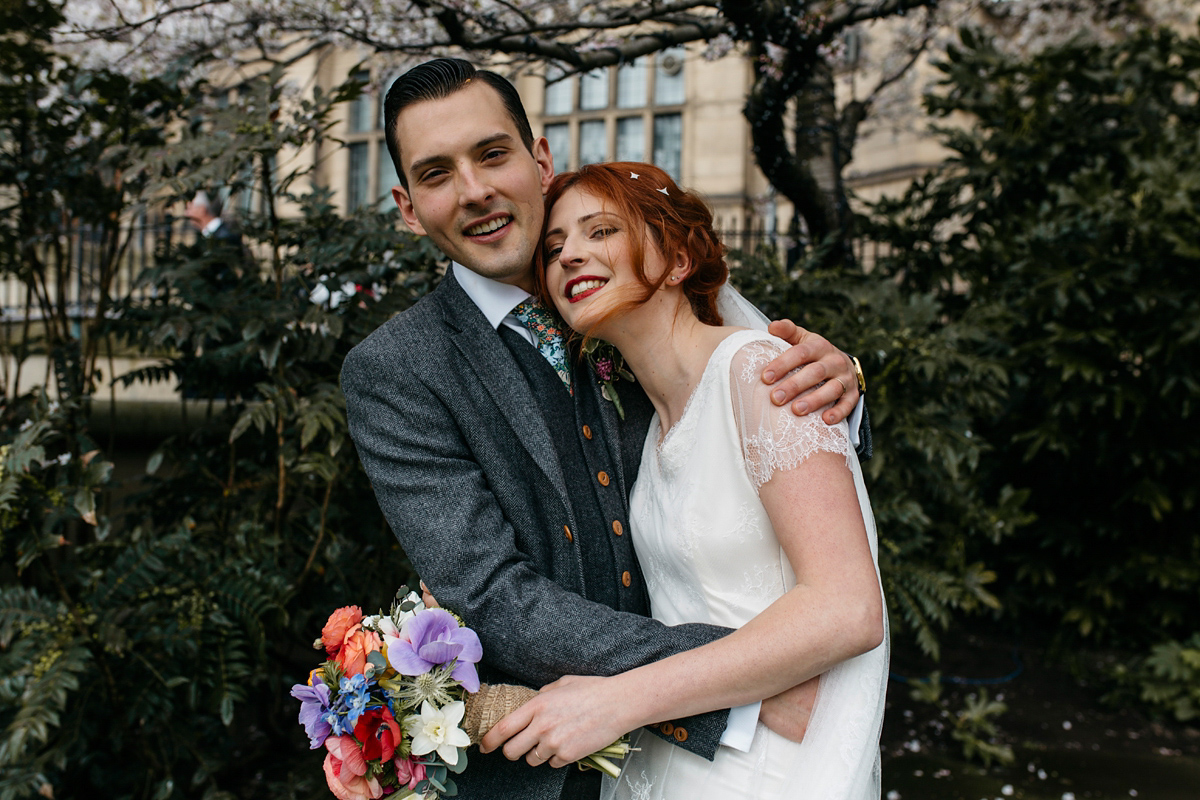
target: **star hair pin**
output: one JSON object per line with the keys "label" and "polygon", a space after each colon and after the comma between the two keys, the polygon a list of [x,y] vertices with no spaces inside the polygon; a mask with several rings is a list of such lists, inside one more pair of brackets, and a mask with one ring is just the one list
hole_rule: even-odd
{"label": "star hair pin", "polygon": [[[669,193],[666,187],[660,187],[656,191],[660,192],[669,197]],[[634,172],[630,172],[630,178],[636,180],[640,178],[639,174]]]}

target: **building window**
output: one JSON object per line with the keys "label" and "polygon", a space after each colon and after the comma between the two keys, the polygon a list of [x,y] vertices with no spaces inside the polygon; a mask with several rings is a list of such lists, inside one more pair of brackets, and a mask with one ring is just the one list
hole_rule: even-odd
{"label": "building window", "polygon": [[377,183],[376,196],[378,200],[378,207],[380,211],[389,211],[395,206],[391,193],[391,189],[399,184],[398,177],[391,158],[384,143],[380,140],[377,145],[377,168],[376,175]]}
{"label": "building window", "polygon": [[608,152],[605,119],[582,121],[579,126],[579,166],[602,162],[608,160]]}
{"label": "building window", "polygon": [[349,157],[349,167],[347,173],[347,209],[353,211],[370,201],[369,193],[370,189],[369,184],[370,173],[369,166],[370,142],[356,142],[348,145]]}
{"label": "building window", "polygon": [[620,66],[617,71],[617,107],[623,109],[641,108],[647,106],[647,87],[646,82],[647,60],[644,56],[631,63]]}
{"label": "building window", "polygon": [[575,82],[573,77],[562,79],[563,69],[552,67],[547,70],[546,78],[547,82],[545,92],[544,112],[545,116],[554,116],[570,114],[574,109],[573,98]]}
{"label": "building window", "polygon": [[[683,110],[685,99],[685,48],[677,47],[612,67],[593,70],[578,76],[578,80],[564,79],[546,85],[542,125],[558,171],[611,160],[632,161],[651,160],[679,181],[681,175]],[[562,75],[561,70],[547,72],[548,81]]]}
{"label": "building window", "polygon": [[352,80],[359,82],[363,87],[362,91],[350,104],[349,109],[348,128],[351,133],[362,133],[376,130],[379,126],[379,111],[375,96],[367,87],[370,79],[369,73],[364,71],[353,74]]}
{"label": "building window", "polygon": [[605,67],[582,74],[580,82],[580,110],[587,111],[603,109],[609,107],[609,70]]}
{"label": "building window", "polygon": [[659,106],[679,105],[685,101],[684,91],[683,72],[685,50],[677,47],[665,50],[658,54],[655,63],[655,74],[654,105]]}
{"label": "building window", "polygon": [[645,132],[643,116],[633,116],[618,119],[616,128],[615,161],[645,161]]}
{"label": "building window", "polygon": [[544,126],[544,135],[548,142],[554,165],[555,171],[562,171],[570,168],[570,143],[569,124],[565,123],[557,123]]}
{"label": "building window", "polygon": [[661,168],[671,176],[677,182],[681,180],[682,144],[682,116],[678,114],[664,114],[654,116],[654,128],[653,163]]}

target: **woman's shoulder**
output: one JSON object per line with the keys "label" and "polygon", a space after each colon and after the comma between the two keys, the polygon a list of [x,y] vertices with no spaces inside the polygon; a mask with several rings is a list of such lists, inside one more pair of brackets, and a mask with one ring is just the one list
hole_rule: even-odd
{"label": "woman's shoulder", "polygon": [[789,343],[764,331],[754,329],[738,328],[728,335],[721,343],[717,351],[722,361],[728,363],[728,372],[733,382],[748,386],[762,385],[761,372],[766,365],[789,347]]}

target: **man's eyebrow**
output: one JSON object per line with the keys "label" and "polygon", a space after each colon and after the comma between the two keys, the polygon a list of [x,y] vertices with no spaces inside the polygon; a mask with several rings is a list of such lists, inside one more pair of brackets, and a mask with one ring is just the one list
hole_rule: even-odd
{"label": "man's eyebrow", "polygon": [[[579,224],[583,224],[596,217],[608,213],[604,211],[597,211],[579,217],[577,221]],[[548,230],[545,235],[547,237],[558,234],[562,234],[563,232],[562,228],[553,228],[555,229]]]}
{"label": "man's eyebrow", "polygon": [[[452,158],[446,154],[436,154],[419,160],[409,166],[409,172],[414,175],[426,167],[437,164],[450,162]],[[473,150],[477,151],[499,143],[511,143],[515,138],[510,134],[501,132],[486,137],[480,140],[474,145]]]}

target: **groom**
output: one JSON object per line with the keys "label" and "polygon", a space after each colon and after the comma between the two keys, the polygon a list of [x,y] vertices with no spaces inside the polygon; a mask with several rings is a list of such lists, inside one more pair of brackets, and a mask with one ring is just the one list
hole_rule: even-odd
{"label": "groom", "polygon": [[[652,409],[636,383],[617,382],[625,419],[602,396],[591,368],[570,357],[553,366],[538,348],[546,326],[530,318],[531,261],[544,221],[542,194],[554,172],[546,139],[534,138],[516,90],[503,78],[456,59],[439,59],[413,68],[394,83],[385,102],[386,139],[401,182],[393,195],[412,231],[430,237],[454,263],[436,290],[371,334],[348,355],[342,373],[350,430],[383,512],[412,563],[441,604],[462,614],[484,643],[483,680],[541,686],[566,674],[611,675],[708,642],[729,632],[710,625],[664,626],[650,619],[643,578],[630,543],[628,493],[636,475]],[[599,774],[509,762],[499,752],[471,756],[470,766],[457,780],[462,798],[596,798]],[[826,377],[826,384],[802,400],[817,408],[846,394],[824,417],[835,422],[853,409],[859,395],[849,360],[821,338],[805,334],[805,342],[765,368],[782,377],[804,362],[811,366],[779,383],[784,402]],[[793,714],[787,693],[751,708],[712,713],[655,725],[656,734],[709,759],[723,741],[746,748],[757,719],[786,730]]]}

